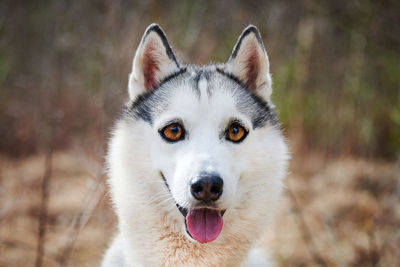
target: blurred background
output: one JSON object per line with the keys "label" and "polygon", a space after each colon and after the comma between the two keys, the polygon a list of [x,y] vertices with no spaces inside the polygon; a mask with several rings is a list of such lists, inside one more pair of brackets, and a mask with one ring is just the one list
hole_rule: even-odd
{"label": "blurred background", "polygon": [[127,98],[127,82],[133,56],[147,24],[155,22],[162,26],[180,61],[201,64],[226,61],[241,31],[249,24],[255,24],[261,32],[270,61],[274,84],[273,99],[292,153],[292,159],[286,189],[279,208],[276,223],[261,240],[271,259],[279,266],[399,266],[400,260],[400,2],[395,0],[323,1],[310,0],[306,1],[202,1],[198,0],[178,1],[65,1],[59,0],[43,1],[2,0],[0,7],[0,266],[97,266],[116,228],[116,222],[106,190],[103,160],[110,129]]}

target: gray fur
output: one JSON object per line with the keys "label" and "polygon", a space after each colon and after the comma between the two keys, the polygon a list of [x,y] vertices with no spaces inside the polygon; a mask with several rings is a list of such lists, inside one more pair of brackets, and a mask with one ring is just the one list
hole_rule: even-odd
{"label": "gray fur", "polygon": [[[183,68],[178,72],[167,77],[161,82],[158,87],[153,90],[140,95],[128,106],[123,114],[125,119],[128,118],[141,119],[151,124],[155,115],[161,113],[168,105],[168,100],[171,95],[171,91],[178,87],[178,85],[183,84],[189,85],[200,98],[201,94],[198,88],[198,83],[201,78],[205,78],[208,83],[207,93],[211,98],[214,90],[232,90],[233,94],[236,99],[238,109],[251,118],[253,129],[263,127],[268,123],[272,126],[278,126],[278,122],[276,114],[271,104],[265,101],[260,97],[246,89],[239,79],[230,74],[226,73],[220,68],[217,69],[215,65],[199,66],[190,65]],[[217,86],[222,84],[225,86]]]}

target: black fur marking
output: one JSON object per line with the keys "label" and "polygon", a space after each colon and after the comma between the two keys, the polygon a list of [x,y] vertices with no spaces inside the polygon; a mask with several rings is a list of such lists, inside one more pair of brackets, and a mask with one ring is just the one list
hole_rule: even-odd
{"label": "black fur marking", "polygon": [[[279,125],[276,114],[272,107],[263,99],[259,96],[246,90],[242,82],[232,74],[224,72],[224,70],[216,68],[218,73],[230,79],[241,88],[243,88],[238,99],[238,108],[250,116],[252,123],[253,129],[264,127],[267,122],[273,126]],[[187,68],[182,68],[177,72],[170,75],[163,79],[157,87],[153,90],[139,95],[130,105],[127,111],[122,114],[138,119],[142,119],[151,125],[153,122],[152,111],[157,105],[157,97],[155,96],[158,88],[167,82],[187,72]],[[202,76],[209,77],[210,73],[204,70],[197,70],[198,74],[193,81],[198,83]],[[247,111],[250,106],[252,110],[251,112]],[[195,91],[199,92],[198,87]],[[195,89],[198,86],[194,86]]]}
{"label": "black fur marking", "polygon": [[240,87],[245,88],[245,86],[241,80],[237,77],[234,75],[230,73],[228,73],[221,69],[217,68],[216,71],[222,75],[230,79],[239,85]]}
{"label": "black fur marking", "polygon": [[179,71],[176,72],[169,75],[164,78],[159,82],[157,87],[153,89],[156,89],[163,85],[165,83],[169,81],[186,72],[187,70],[187,68],[185,67],[181,68],[180,67]]}
{"label": "black fur marking", "polygon": [[152,109],[155,105],[151,105],[151,99],[154,94],[154,92],[164,84],[169,81],[186,72],[186,66],[178,71],[166,77],[161,81],[159,83],[156,88],[150,91],[148,91],[142,94],[137,96],[137,97],[131,104],[128,109],[129,109],[129,113],[135,118],[140,118],[149,123],[150,124],[152,124]]}
{"label": "black fur marking", "polygon": [[249,34],[254,33],[255,36],[259,44],[263,49],[265,51],[261,36],[256,26],[252,25],[249,25],[242,33],[239,38],[234,48],[229,60],[235,59],[240,49],[242,42]]}
{"label": "black fur marking", "polygon": [[196,74],[195,78],[194,78],[197,89],[198,88],[198,84],[200,80],[203,73],[203,71],[201,68]]}
{"label": "black fur marking", "polygon": [[195,78],[194,79],[194,84],[195,84],[193,88],[194,88],[194,90],[200,100],[201,94],[199,87],[199,82],[202,76],[203,72],[203,70],[201,69],[199,69],[196,74]]}
{"label": "black fur marking", "polygon": [[213,97],[212,96],[213,91],[211,90],[211,86],[209,86],[209,82],[211,78],[210,79],[211,73],[210,71],[206,71],[203,73],[203,77],[206,79],[207,83],[207,93],[209,98]]}
{"label": "black fur marking", "polygon": [[[276,114],[269,104],[265,101],[259,96],[253,93],[248,90],[244,89],[249,96],[253,103],[243,103],[243,109],[248,105],[256,105],[256,112],[251,114],[253,127],[254,129],[263,127],[268,120],[272,126],[277,126],[279,123]],[[237,77],[230,73],[226,73],[224,70],[217,68],[217,72],[227,77],[243,88],[247,88],[245,86]]]}
{"label": "black fur marking", "polygon": [[[188,210],[182,207],[177,203],[174,201],[178,209],[185,218],[186,218],[186,216],[188,212]],[[168,184],[166,179],[162,172],[160,172],[160,174],[170,194],[172,195],[172,194],[170,190],[169,184]],[[186,221],[185,219],[185,223],[186,225]]]}
{"label": "black fur marking", "polygon": [[[176,206],[185,219],[185,229],[188,235],[193,239],[194,239],[188,230],[187,224],[186,217],[188,213],[188,210],[182,207],[177,203],[174,201]],[[160,174],[170,194],[172,195],[170,188],[162,172],[160,172]]]}
{"label": "black fur marking", "polygon": [[170,46],[165,34],[161,27],[157,24],[153,23],[147,29],[144,35],[142,41],[142,45],[145,41],[145,40],[149,34],[149,33],[154,32],[159,36],[166,50],[166,53],[171,60],[174,61],[174,62],[178,68],[180,68],[179,64],[172,50],[171,46]]}
{"label": "black fur marking", "polygon": [[258,107],[258,111],[252,119],[252,123],[254,129],[263,127],[267,121],[273,126],[278,126],[279,124],[276,113],[275,112],[269,105],[269,104],[260,97],[256,95],[252,94],[251,93],[252,100],[256,103]]}
{"label": "black fur marking", "polygon": [[135,118],[140,118],[149,123],[150,124],[152,124],[151,108],[150,107],[147,103],[150,98],[153,94],[155,90],[151,90],[137,96],[135,100],[132,103],[129,108],[130,114]]}
{"label": "black fur marking", "polygon": [[[200,100],[200,98],[201,94],[199,86],[199,83],[201,79],[205,79],[207,82],[208,83],[210,81],[211,71],[206,69],[207,66],[203,66],[205,67],[201,67],[196,70],[196,74],[195,79],[194,78],[196,91],[198,94]],[[207,92],[209,99],[212,95],[212,92],[210,86],[207,86]]]}

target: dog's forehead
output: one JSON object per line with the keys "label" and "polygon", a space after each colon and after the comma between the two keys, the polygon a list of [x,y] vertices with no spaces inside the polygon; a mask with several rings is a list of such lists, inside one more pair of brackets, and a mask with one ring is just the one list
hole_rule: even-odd
{"label": "dog's forehead", "polygon": [[238,100],[235,94],[236,91],[240,90],[240,86],[231,81],[215,75],[206,74],[204,73],[192,73],[187,78],[176,83],[169,84],[167,89],[169,97],[165,100],[166,104],[163,112],[174,112],[178,113],[177,115],[187,116],[210,117],[209,120],[223,119],[233,113],[237,112]]}
{"label": "dog's forehead", "polygon": [[218,70],[215,66],[208,66],[204,67],[190,67],[162,83],[158,88],[139,97],[129,106],[129,114],[138,119],[143,119],[152,125],[155,119],[168,113],[181,117],[198,116],[216,121],[232,116],[237,112],[248,118],[254,128],[263,127],[268,121],[272,126],[277,124],[276,116],[271,106],[260,98],[254,95],[244,88],[240,81],[231,75]]}

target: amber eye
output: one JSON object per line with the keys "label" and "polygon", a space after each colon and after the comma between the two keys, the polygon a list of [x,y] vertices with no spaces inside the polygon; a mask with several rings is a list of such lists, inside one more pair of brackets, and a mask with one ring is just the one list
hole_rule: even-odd
{"label": "amber eye", "polygon": [[247,133],[246,129],[240,125],[236,123],[233,123],[229,128],[226,133],[226,136],[227,140],[231,141],[236,143],[241,141],[246,137]]}
{"label": "amber eye", "polygon": [[160,133],[163,138],[170,142],[174,142],[183,139],[184,135],[184,131],[182,126],[178,123],[173,123],[169,125],[168,125],[162,129]]}

